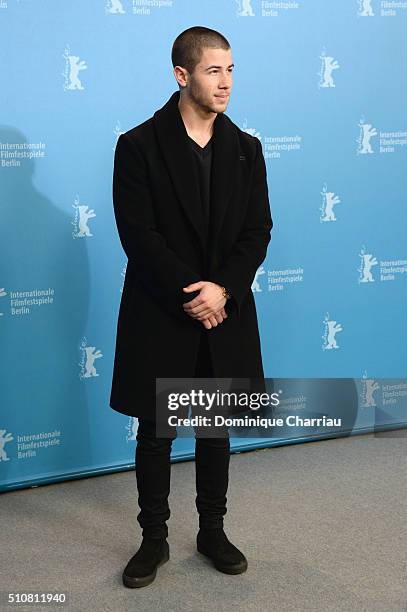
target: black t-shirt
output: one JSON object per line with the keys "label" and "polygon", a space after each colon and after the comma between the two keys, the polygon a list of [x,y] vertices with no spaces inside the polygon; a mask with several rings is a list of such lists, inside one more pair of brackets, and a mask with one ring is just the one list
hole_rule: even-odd
{"label": "black t-shirt", "polygon": [[201,200],[201,204],[203,208],[204,218],[206,221],[206,235],[208,229],[210,214],[210,178],[212,158],[212,137],[204,147],[201,147],[198,143],[188,136],[192,148],[194,152],[194,157],[196,161],[199,179],[199,188]]}

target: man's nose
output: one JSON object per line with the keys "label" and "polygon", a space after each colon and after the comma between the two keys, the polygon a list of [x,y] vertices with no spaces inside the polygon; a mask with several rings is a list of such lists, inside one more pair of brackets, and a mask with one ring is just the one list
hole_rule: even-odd
{"label": "man's nose", "polygon": [[232,82],[232,77],[227,76],[221,79],[221,86],[228,88],[231,86]]}
{"label": "man's nose", "polygon": [[220,87],[230,89],[232,84],[232,74],[230,73],[223,73],[221,76],[219,84]]}

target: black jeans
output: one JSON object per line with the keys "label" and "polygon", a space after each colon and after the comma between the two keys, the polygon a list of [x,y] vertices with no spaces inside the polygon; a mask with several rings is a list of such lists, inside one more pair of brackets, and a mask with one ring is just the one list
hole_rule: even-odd
{"label": "black jeans", "polygon": [[[137,519],[142,529],[142,535],[156,538],[169,536],[166,522],[170,516],[168,498],[170,491],[170,475],[171,465],[170,460],[173,438],[157,438],[155,434],[155,420],[139,419],[136,450],[136,474],[138,493],[138,502],[140,509]],[[226,495],[229,481],[230,441],[227,427],[218,428],[224,437],[214,438],[199,437],[199,429],[195,427],[195,438],[196,506],[199,516],[199,528],[214,528],[223,527],[223,518],[227,511],[226,505],[227,499]],[[203,333],[198,356],[196,376],[207,377],[213,376],[206,334]]]}

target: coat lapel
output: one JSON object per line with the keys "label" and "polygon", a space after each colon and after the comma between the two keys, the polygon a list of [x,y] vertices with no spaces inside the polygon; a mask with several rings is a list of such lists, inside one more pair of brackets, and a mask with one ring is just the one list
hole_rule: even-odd
{"label": "coat lapel", "polygon": [[[180,91],[175,91],[165,105],[154,113],[154,124],[158,141],[178,198],[195,231],[202,250],[206,254],[208,246],[206,240],[204,219],[199,194],[198,177],[195,162],[184,123],[178,107]],[[237,132],[232,122],[222,113],[218,113],[215,120],[213,136],[210,199],[210,244],[215,245],[218,238],[223,220],[232,195],[239,159],[239,145]]]}

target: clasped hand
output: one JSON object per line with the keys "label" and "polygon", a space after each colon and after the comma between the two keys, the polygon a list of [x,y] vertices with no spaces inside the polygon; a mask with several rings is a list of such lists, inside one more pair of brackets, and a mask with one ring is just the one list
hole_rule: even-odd
{"label": "clasped hand", "polygon": [[192,300],[182,305],[186,314],[202,322],[202,323],[207,330],[217,326],[228,316],[224,308],[226,301],[222,289],[218,284],[208,281],[200,281],[183,288],[184,292],[190,292],[200,290],[200,294]]}

